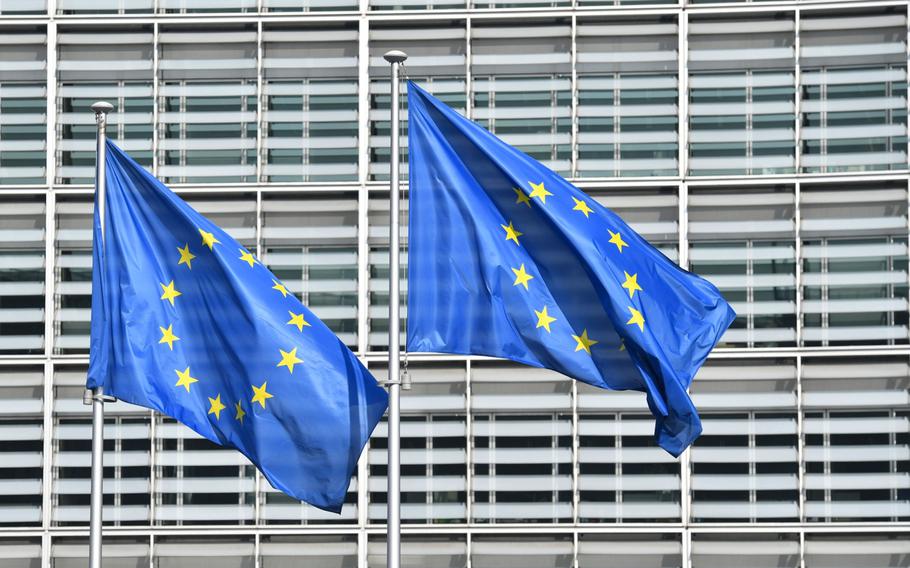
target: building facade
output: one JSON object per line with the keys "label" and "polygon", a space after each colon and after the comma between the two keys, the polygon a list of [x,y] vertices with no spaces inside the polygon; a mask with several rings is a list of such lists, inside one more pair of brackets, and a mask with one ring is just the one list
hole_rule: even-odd
{"label": "building facade", "polygon": [[[652,442],[653,421],[638,393],[602,392],[551,373],[482,358],[412,355],[407,362],[414,388],[404,393],[402,436],[404,566],[495,568],[724,568],[731,566],[794,568],[906,567],[910,565],[910,333],[908,326],[908,5],[907,1],[417,0],[0,0],[0,568],[73,568],[87,562],[91,420],[82,398],[87,359],[91,275],[90,228],[95,126],[89,104],[102,98],[115,104],[108,131],[119,145],[264,260],[381,378],[387,349],[389,69],[380,56],[393,47],[410,53],[405,72],[445,101],[565,176],[618,213],[674,260],[716,282],[740,315],[692,386],[706,433],[680,460],[673,460]],[[259,568],[384,566],[386,432],[382,424],[362,458],[341,517],[321,512],[276,493],[238,453],[216,447],[167,418],[119,403],[107,406],[105,566],[116,568]]]}

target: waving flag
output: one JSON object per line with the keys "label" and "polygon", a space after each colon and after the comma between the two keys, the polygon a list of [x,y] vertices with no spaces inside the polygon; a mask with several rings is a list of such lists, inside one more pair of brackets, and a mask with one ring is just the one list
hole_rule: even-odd
{"label": "waving flag", "polygon": [[687,391],[694,375],[736,315],[712,284],[676,266],[610,211],[547,168],[460,115],[413,83],[408,83],[410,171],[407,350],[494,356],[553,370],[595,386],[610,389],[644,391],[656,422],[656,441],[676,457],[701,433],[701,423]]}
{"label": "waving flag", "polygon": [[106,215],[103,250],[97,196],[94,221],[93,290],[90,363],[87,388],[103,386],[106,392],[124,401],[164,412],[217,444],[236,448],[249,458],[275,488],[322,509],[339,512],[362,449],[387,406],[387,394],[344,344],[293,295],[251,252],[202,216],[108,141]]}

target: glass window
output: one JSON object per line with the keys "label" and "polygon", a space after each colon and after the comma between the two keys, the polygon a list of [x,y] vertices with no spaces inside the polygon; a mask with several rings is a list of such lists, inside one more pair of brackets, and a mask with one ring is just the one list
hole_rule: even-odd
{"label": "glass window", "polygon": [[0,353],[36,354],[44,352],[45,260],[45,200],[43,196],[31,198],[0,199],[0,274]]}
{"label": "glass window", "polygon": [[302,565],[312,568],[357,568],[358,553],[357,538],[352,535],[299,536],[295,535],[263,535],[260,542],[259,555],[262,568],[297,568]]}
{"label": "glass window", "polygon": [[312,311],[351,348],[356,350],[358,345],[357,324],[358,303],[357,198],[355,194],[324,193],[304,195],[282,193],[266,196],[262,203],[262,233],[263,259],[267,267]]}
{"label": "glass window", "polygon": [[907,22],[905,12],[888,9],[879,13],[867,10],[862,13],[845,12],[834,14],[804,13],[801,19],[801,51],[800,56],[802,96],[802,171],[810,173],[907,169],[907,86],[906,63]]}
{"label": "glass window", "polygon": [[378,10],[382,11],[391,10],[399,11],[404,10],[441,10],[464,9],[466,5],[466,0],[369,0],[369,5],[371,10]]}
{"label": "glass window", "polygon": [[57,13],[64,15],[76,15],[115,14],[119,15],[152,13],[154,0],[56,0]]}
{"label": "glass window", "polygon": [[165,13],[191,14],[196,13],[239,12],[249,13],[257,11],[257,0],[157,0],[159,11]]}
{"label": "glass window", "polygon": [[[466,40],[465,21],[455,21],[442,23],[422,24],[418,26],[386,25],[378,22],[371,25],[369,39],[370,109],[370,130],[369,147],[370,159],[368,176],[370,180],[389,180],[389,173],[391,124],[390,123],[391,91],[389,75],[389,65],[383,58],[383,54],[392,49],[401,49],[410,55],[405,65],[407,77],[462,114],[466,112],[466,87],[464,78],[466,69]],[[407,122],[403,113],[401,125],[401,156],[400,163],[402,179],[407,179],[408,164],[407,151]],[[406,105],[406,89],[402,89],[402,105]]]}
{"label": "glass window", "polygon": [[0,568],[41,568],[41,559],[42,547],[40,538],[5,538],[0,540]]}
{"label": "glass window", "polygon": [[[805,358],[802,369],[803,376],[804,410],[806,518],[811,522],[890,522],[910,520],[910,436],[910,369],[906,357],[882,357],[874,359],[836,358]],[[863,564],[872,565],[868,559]]]}
{"label": "glass window", "polygon": [[154,568],[198,568],[216,563],[223,568],[255,568],[255,547],[252,537],[180,537],[162,536],[155,539],[155,549]]}
{"label": "glass window", "polygon": [[678,172],[678,42],[676,21],[669,20],[638,20],[618,21],[614,18],[609,20],[580,19],[577,28],[578,118],[578,155],[575,175],[582,177],[676,176]]}
{"label": "glass window", "polygon": [[89,345],[91,294],[92,234],[91,228],[93,205],[88,196],[59,197],[56,202],[56,251],[55,274],[56,278],[55,295],[55,332],[54,351],[58,354],[87,353]]}
{"label": "glass window", "polygon": [[795,56],[795,36],[792,15],[781,14],[774,17],[764,15],[760,18],[741,19],[697,17],[689,21],[689,58],[690,80],[689,105],[689,175],[756,175],[793,173],[795,165],[795,82],[793,69]]}
{"label": "glass window", "polygon": [[[467,537],[463,535],[434,535],[426,536],[404,534],[401,540],[401,566],[408,568],[453,568],[467,566]],[[367,568],[385,568],[387,564],[386,541],[383,536],[370,537],[367,552]]]}
{"label": "glass window", "polygon": [[46,0],[16,0],[12,2],[4,2],[0,8],[0,14],[7,15],[42,15],[47,13],[47,5]]}
{"label": "glass window", "polygon": [[[89,519],[91,464],[91,406],[83,405],[86,377],[86,366],[57,366],[54,371],[54,481],[53,488],[54,498],[53,521],[57,526],[88,525]],[[104,520],[116,525],[149,524],[150,519],[151,451],[149,410],[122,402],[105,403],[104,449]]]}
{"label": "glass window", "polygon": [[907,565],[910,558],[910,533],[904,532],[881,534],[870,533],[836,534],[808,533],[804,545],[805,564],[807,568],[866,566]]}
{"label": "glass window", "polygon": [[854,344],[906,344],[908,337],[908,303],[907,196],[906,183],[896,184],[839,184],[835,187],[803,185],[801,194],[802,284],[803,343],[810,346]]}
{"label": "glass window", "polygon": [[696,534],[692,536],[691,551],[692,568],[728,568],[732,566],[749,566],[767,568],[796,568],[800,566],[800,545],[799,536],[795,534],[759,535],[738,534],[734,535],[716,534]]}
{"label": "glass window", "polygon": [[[212,524],[252,524],[255,518],[256,471],[253,465],[238,450],[219,446],[200,436],[185,426],[163,415],[156,414],[156,452],[155,519],[158,524],[173,525]],[[185,552],[178,556],[193,556]],[[263,487],[269,485],[263,480]]]}
{"label": "glass window", "polygon": [[[40,525],[42,521],[43,440],[44,436],[43,413],[44,372],[42,366],[2,366],[0,370],[0,525],[33,526]],[[20,549],[15,557],[27,564],[31,549]],[[0,540],[0,566],[4,566],[4,553],[13,551],[6,548],[4,542]]]}
{"label": "glass window", "polygon": [[62,28],[58,34],[58,94],[60,101],[58,108],[57,177],[59,182],[93,184],[95,174],[96,126],[94,114],[90,107],[95,101],[104,100],[114,105],[114,110],[108,115],[106,134],[135,160],[148,169],[152,170],[153,102],[152,68],[153,62],[153,33],[151,27],[125,27],[114,30],[98,29],[88,32],[80,28]]}
{"label": "glass window", "polygon": [[[387,192],[372,192],[369,202],[368,218],[369,268],[369,323],[370,329],[368,343],[370,351],[388,350],[389,322],[389,234],[390,201]],[[407,289],[407,234],[408,228],[407,199],[404,195],[401,200],[400,227],[401,233],[400,278],[399,284],[401,313],[402,317],[400,339],[402,345],[406,345]]]}
{"label": "glass window", "polygon": [[570,521],[573,517],[572,494],[572,425],[571,402],[572,384],[569,379],[550,371],[509,364],[474,364],[472,368],[473,456],[473,521],[477,523],[553,523]]}
{"label": "glass window", "polygon": [[581,534],[577,540],[578,568],[678,568],[682,567],[682,546],[680,535],[669,532],[662,534]]}
{"label": "glass window", "polygon": [[[435,365],[413,364],[408,367],[413,388],[402,391],[401,458],[401,514],[403,523],[435,524],[442,523],[465,523],[467,504],[466,375],[464,366],[454,367],[452,363]],[[386,519],[388,455],[387,448],[387,424],[384,420],[377,428],[371,440],[369,456],[370,472],[369,484],[370,498],[369,518],[371,522],[382,523]],[[382,366],[371,365],[371,372],[381,381],[387,380],[388,370]]]}
{"label": "glass window", "polygon": [[358,10],[359,6],[358,0],[262,0],[263,10],[269,12],[318,12],[342,10],[343,11],[351,11]]}
{"label": "glass window", "polygon": [[645,190],[619,188],[586,190],[586,193],[621,217],[632,228],[669,259],[677,263],[679,258],[678,247],[679,228],[678,217],[679,213],[677,187]]}
{"label": "glass window", "polygon": [[[46,85],[47,45],[45,27],[17,26],[12,28],[0,28],[3,40],[0,44],[0,185],[46,184],[47,92]],[[29,6],[26,2],[19,3],[3,2],[2,13],[13,10],[8,6],[19,5]]]}
{"label": "glass window", "polygon": [[321,27],[317,29],[270,27],[263,32],[263,90],[265,106],[263,112],[263,181],[272,182],[330,181],[356,180],[358,173],[358,97],[357,89],[358,47],[356,27]]}
{"label": "glass window", "polygon": [[690,188],[688,200],[690,269],[714,283],[737,312],[737,318],[722,339],[722,346],[766,347],[793,346],[796,342],[796,292],[795,200],[793,187],[776,186],[763,188]]}
{"label": "glass window", "polygon": [[570,24],[563,20],[554,20],[545,26],[534,22],[502,22],[481,20],[473,22],[471,30],[472,54],[471,62],[473,101],[473,119],[509,144],[516,147],[561,175],[571,175],[571,116],[572,94],[570,61]]}
{"label": "glass window", "polygon": [[[102,550],[102,557],[103,565],[109,568],[148,568],[150,560],[150,549],[148,537],[124,537],[105,535]],[[51,549],[51,568],[82,568],[89,562],[89,547],[86,538],[60,537],[54,539]]]}
{"label": "glass window", "polygon": [[256,78],[257,59],[256,30],[249,27],[230,29],[162,28],[159,34],[161,84],[159,88],[159,176],[167,183],[253,182],[256,178],[257,117]]}
{"label": "glass window", "polygon": [[[647,403],[643,393],[631,391],[608,391],[577,382],[578,434],[578,489],[579,493],[578,520],[585,523],[616,523],[677,522],[681,516],[680,463],[654,443],[654,419],[647,411]],[[601,552],[607,545],[590,545],[588,549],[590,565],[606,552]]]}
{"label": "glass window", "polygon": [[737,360],[712,360],[700,370],[692,387],[692,398],[701,415],[704,431],[691,450],[692,519],[697,522],[791,522],[799,519],[798,445],[795,360]]}
{"label": "glass window", "polygon": [[507,535],[484,536],[479,535],[472,537],[471,564],[474,568],[569,568],[573,566],[573,540],[571,535]]}
{"label": "glass window", "polygon": [[545,8],[571,6],[571,0],[472,0],[472,5],[474,8],[487,9],[504,9],[527,8]]}

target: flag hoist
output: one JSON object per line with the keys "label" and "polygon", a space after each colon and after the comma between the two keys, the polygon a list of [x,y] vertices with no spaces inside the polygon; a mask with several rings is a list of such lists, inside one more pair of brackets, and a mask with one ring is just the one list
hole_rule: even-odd
{"label": "flag hoist", "polygon": [[400,568],[400,400],[401,380],[399,367],[400,357],[400,294],[399,290],[400,254],[399,178],[400,130],[400,67],[407,57],[403,51],[393,50],[384,54],[384,59],[391,64],[391,134],[390,181],[389,298],[389,384],[387,498],[387,568]]}
{"label": "flag hoist", "polygon": [[[102,518],[103,500],[104,402],[114,402],[114,397],[104,394],[104,386],[85,391],[83,402],[92,406],[92,436],[90,529],[89,568],[102,568]],[[100,212],[101,246],[104,247],[106,188],[106,128],[107,116],[115,108],[110,103],[99,101],[90,106],[95,114],[97,129],[96,162],[96,187]]]}

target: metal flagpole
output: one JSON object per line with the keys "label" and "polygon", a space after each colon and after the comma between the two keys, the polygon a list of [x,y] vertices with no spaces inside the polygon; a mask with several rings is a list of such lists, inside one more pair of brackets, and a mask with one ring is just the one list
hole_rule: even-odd
{"label": "metal flagpole", "polygon": [[399,369],[400,315],[399,275],[400,261],[399,194],[400,92],[399,69],[408,56],[402,51],[393,50],[384,54],[384,59],[391,64],[391,142],[390,201],[389,284],[389,399],[388,425],[387,516],[387,568],[400,568],[400,391],[401,385]]}
{"label": "metal flagpole", "polygon": [[[104,395],[103,387],[98,387],[90,391],[86,390],[83,402],[92,406],[92,458],[90,524],[89,568],[102,568],[102,519],[103,497],[103,451],[104,403],[114,401],[113,397]],[[96,184],[97,188],[102,250],[104,245],[106,190],[106,156],[105,135],[107,116],[114,108],[109,102],[96,102],[91,107],[95,114],[97,130],[96,165]],[[97,265],[94,270],[101,270]]]}

